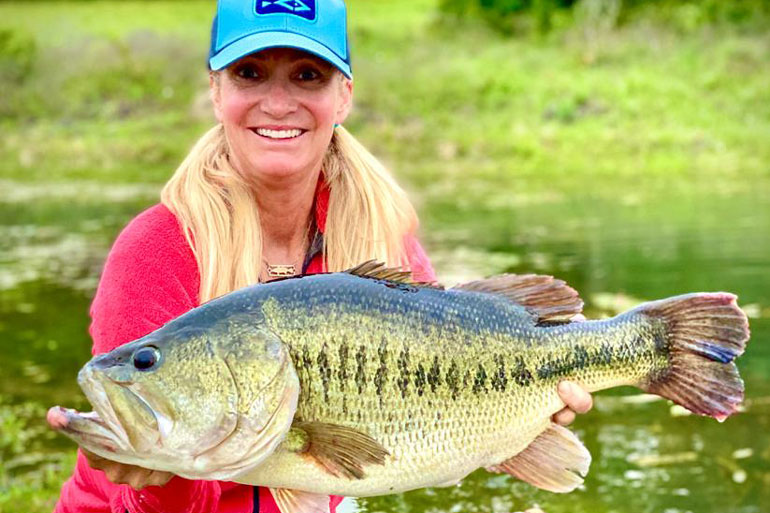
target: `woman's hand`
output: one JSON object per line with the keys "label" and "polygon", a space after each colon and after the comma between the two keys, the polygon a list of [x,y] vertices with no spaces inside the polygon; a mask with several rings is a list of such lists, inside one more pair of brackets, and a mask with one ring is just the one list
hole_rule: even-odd
{"label": "woman's hand", "polygon": [[116,462],[107,459],[81,448],[89,464],[92,468],[104,471],[109,481],[118,484],[128,484],[136,490],[140,490],[145,487],[150,486],[161,486],[167,483],[174,475],[173,473],[147,469],[140,467]]}
{"label": "woman's hand", "polygon": [[593,404],[591,395],[574,382],[566,381],[561,381],[558,386],[558,395],[565,404],[567,406],[552,416],[552,420],[557,423],[563,426],[567,426],[575,420],[576,414],[586,413],[592,408]]}

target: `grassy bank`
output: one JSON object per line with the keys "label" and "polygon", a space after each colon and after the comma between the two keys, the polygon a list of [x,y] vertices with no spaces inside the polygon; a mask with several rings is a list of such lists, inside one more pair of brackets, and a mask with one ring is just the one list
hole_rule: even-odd
{"label": "grassy bank", "polygon": [[[546,36],[509,40],[479,24],[439,23],[434,0],[350,1],[357,105],[346,126],[392,167],[418,200],[429,245],[435,225],[457,227],[457,232],[441,229],[442,236],[463,238],[462,230],[482,226],[493,250],[496,237],[511,231],[509,218],[488,212],[517,211],[517,240],[545,238],[535,218],[552,204],[568,205],[574,196],[592,196],[604,216],[645,216],[664,224],[666,216],[690,216],[690,198],[704,194],[728,197],[738,189],[752,189],[752,176],[767,182],[770,164],[770,33],[759,28],[662,22],[654,16],[640,17],[611,30],[569,19]],[[0,3],[0,180],[0,200],[15,206],[9,225],[59,225],[113,215],[109,228],[114,232],[134,209],[134,203],[116,206],[123,194],[147,204],[195,140],[212,122],[206,91],[205,55],[213,1],[111,2]],[[42,405],[16,405],[0,399],[0,511],[48,512],[73,462],[72,451],[40,447]],[[617,205],[657,204],[649,198],[670,197],[676,190],[677,207],[658,211],[613,210]],[[103,196],[104,205],[78,210],[79,195]],[[629,260],[641,267],[650,257],[631,246]],[[723,214],[716,208],[702,213],[704,223]],[[34,256],[19,254],[20,270]],[[75,243],[71,259],[85,252]],[[98,270],[99,261],[87,264]]]}

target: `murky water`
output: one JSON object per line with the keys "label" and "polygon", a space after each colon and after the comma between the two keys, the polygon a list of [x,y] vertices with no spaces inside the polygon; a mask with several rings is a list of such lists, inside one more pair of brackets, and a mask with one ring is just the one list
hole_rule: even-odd
{"label": "murky water", "polygon": [[[359,501],[362,509],[372,512],[508,512],[539,504],[547,513],[616,512],[727,512],[758,513],[770,510],[770,294],[770,179],[750,178],[720,182],[712,177],[691,181],[648,184],[619,181],[594,185],[562,183],[557,191],[547,183],[527,183],[524,193],[505,192],[521,188],[499,183],[456,184],[422,192],[424,237],[440,274],[447,283],[499,272],[537,272],[557,275],[572,284],[586,300],[588,317],[610,315],[639,301],[697,290],[728,290],[737,293],[751,318],[752,339],[739,364],[747,389],[746,410],[723,423],[686,415],[666,402],[632,395],[626,390],[598,394],[595,409],[573,425],[594,456],[594,464],[583,488],[564,497],[539,491],[505,476],[477,472],[458,486]],[[0,374],[0,404],[15,405],[17,413],[32,420],[26,445],[31,448],[3,461],[6,471],[18,474],[35,472],[57,454],[75,447],[45,430],[41,413],[52,404],[86,406],[74,380],[77,370],[90,357],[87,310],[105,252],[120,227],[141,208],[152,203],[157,188],[72,184],[62,187],[3,184],[0,190],[0,337],[3,353]]]}

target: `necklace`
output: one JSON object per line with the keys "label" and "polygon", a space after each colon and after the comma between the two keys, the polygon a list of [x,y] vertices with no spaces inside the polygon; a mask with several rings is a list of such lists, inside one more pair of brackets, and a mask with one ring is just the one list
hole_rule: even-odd
{"label": "necklace", "polygon": [[272,279],[275,278],[289,277],[297,275],[295,264],[270,264],[265,260],[263,259],[267,273],[268,277]]}
{"label": "necklace", "polygon": [[308,224],[305,229],[303,237],[304,243],[302,247],[302,251],[299,258],[292,263],[270,264],[265,257],[262,258],[266,271],[268,279],[285,278],[294,276],[298,274],[295,263],[300,262],[300,267],[306,251],[306,246],[308,242],[310,227]]}

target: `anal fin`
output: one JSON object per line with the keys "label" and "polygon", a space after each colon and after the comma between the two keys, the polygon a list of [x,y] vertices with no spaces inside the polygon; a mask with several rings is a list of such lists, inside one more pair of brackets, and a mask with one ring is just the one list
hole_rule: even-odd
{"label": "anal fin", "polygon": [[280,488],[269,488],[278,508],[281,513],[330,513],[330,499],[328,495],[321,495],[303,491]]}
{"label": "anal fin", "polygon": [[556,493],[567,493],[578,487],[583,481],[582,477],[587,473],[591,460],[591,455],[576,435],[566,428],[553,423],[534,440],[528,447],[518,454],[497,465],[486,468],[492,472],[507,473],[536,487]]}

